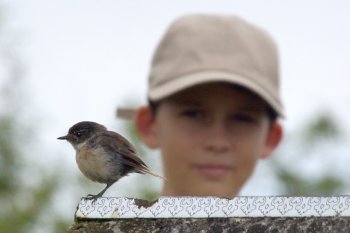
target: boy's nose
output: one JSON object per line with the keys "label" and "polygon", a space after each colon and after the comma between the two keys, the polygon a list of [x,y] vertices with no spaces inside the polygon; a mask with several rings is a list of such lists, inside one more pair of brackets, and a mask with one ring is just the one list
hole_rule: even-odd
{"label": "boy's nose", "polygon": [[209,125],[207,129],[208,129],[206,143],[206,149],[210,151],[218,154],[227,152],[231,146],[228,133],[227,130],[228,130],[224,123],[225,122],[217,121]]}

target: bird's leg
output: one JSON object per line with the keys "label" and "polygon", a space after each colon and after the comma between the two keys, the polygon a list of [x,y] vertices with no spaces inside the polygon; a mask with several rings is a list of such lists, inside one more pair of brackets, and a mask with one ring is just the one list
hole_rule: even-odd
{"label": "bird's leg", "polygon": [[93,202],[94,202],[106,192],[107,190],[113,183],[108,183],[104,189],[102,191],[95,195],[89,194],[87,195],[86,199],[87,199],[91,200],[92,198]]}

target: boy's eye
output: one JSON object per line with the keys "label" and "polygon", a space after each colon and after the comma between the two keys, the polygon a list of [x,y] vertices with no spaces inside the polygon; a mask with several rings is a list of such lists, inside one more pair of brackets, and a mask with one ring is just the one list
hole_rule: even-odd
{"label": "boy's eye", "polygon": [[239,122],[246,123],[251,123],[255,121],[254,117],[251,116],[247,114],[235,114],[230,118],[232,119]]}
{"label": "boy's eye", "polygon": [[190,110],[186,110],[182,112],[182,115],[186,117],[193,118],[198,118],[202,116],[203,116],[203,112],[200,110],[192,109]]}

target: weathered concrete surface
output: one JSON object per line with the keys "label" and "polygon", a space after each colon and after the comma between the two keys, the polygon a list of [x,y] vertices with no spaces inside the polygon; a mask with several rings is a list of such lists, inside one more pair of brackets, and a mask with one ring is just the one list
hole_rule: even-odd
{"label": "weathered concrete surface", "polygon": [[260,218],[216,218],[188,219],[184,218],[180,219],[125,219],[101,220],[81,220],[77,219],[75,223],[68,231],[68,233],[94,233],[98,232],[115,233],[127,233],[162,232],[166,233],[187,232],[193,233],[200,232],[208,232],[212,233],[221,232],[228,233],[233,232],[256,233],[300,233],[350,233],[350,217],[278,217],[274,218],[270,217],[262,217]]}

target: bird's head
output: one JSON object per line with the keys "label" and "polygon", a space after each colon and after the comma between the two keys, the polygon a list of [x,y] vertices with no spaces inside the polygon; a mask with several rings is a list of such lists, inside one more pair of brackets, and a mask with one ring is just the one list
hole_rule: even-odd
{"label": "bird's head", "polygon": [[72,126],[69,130],[67,135],[57,138],[60,140],[66,140],[72,144],[75,149],[77,149],[78,145],[85,143],[88,139],[100,132],[106,130],[106,127],[100,124],[93,122],[88,121],[84,121],[76,124]]}

